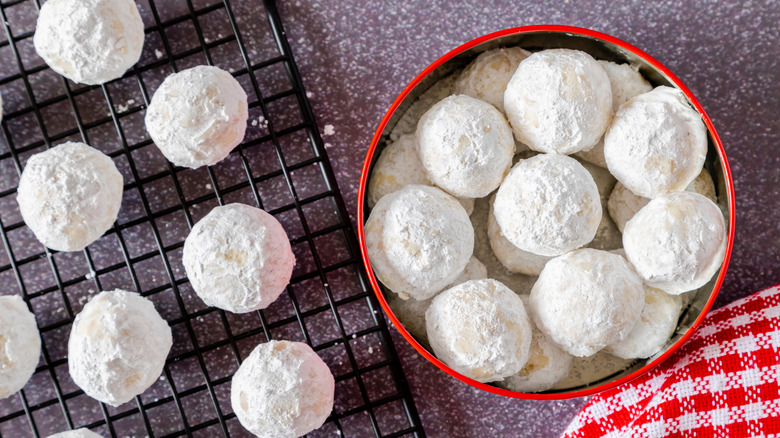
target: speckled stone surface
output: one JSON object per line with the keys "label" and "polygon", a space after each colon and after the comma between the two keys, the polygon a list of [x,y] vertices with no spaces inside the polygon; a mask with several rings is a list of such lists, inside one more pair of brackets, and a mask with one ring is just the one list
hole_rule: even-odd
{"label": "speckled stone surface", "polygon": [[[780,6],[777,1],[731,2],[673,1],[559,1],[521,2],[502,0],[481,3],[445,0],[390,2],[375,0],[280,0],[279,8],[343,195],[354,220],[360,171],[370,140],[384,112],[403,88],[423,68],[448,51],[480,35],[515,26],[538,24],[562,24],[586,27],[610,34],[639,47],[666,65],[692,90],[712,119],[724,143],[735,179],[737,202],[737,236],[730,267],[716,307],[780,281],[780,228],[776,217],[780,210],[780,129],[776,121],[780,108]],[[430,437],[558,436],[586,400],[580,399],[550,402],[516,400],[481,392],[444,374],[418,355],[396,332],[392,333],[426,431]],[[255,28],[264,26],[260,8],[251,7],[254,0],[234,1],[245,38],[251,41]],[[34,26],[32,0],[8,8],[8,21],[25,25],[18,32],[30,32]],[[44,71],[30,78],[38,100],[49,98],[48,90],[63,90],[59,78]],[[119,112],[141,103],[135,83],[115,83]],[[25,105],[23,86],[18,81],[1,85],[7,112]],[[178,26],[169,32],[173,52],[191,47],[196,35],[188,27]],[[82,397],[68,402],[80,416],[96,422],[102,417],[95,403]],[[184,188],[198,196],[212,189],[204,172],[186,172],[181,177],[192,182]],[[66,276],[88,273],[81,254],[56,258]],[[127,230],[126,238],[143,253],[155,247],[144,231]],[[181,239],[186,233],[186,223],[180,220],[164,225],[162,238]],[[94,245],[94,254],[106,253],[105,263],[119,263],[116,250],[107,239]],[[193,377],[176,383],[185,387],[198,384],[197,363],[180,364],[181,375]],[[161,58],[160,39],[148,40],[142,64]],[[232,179],[239,168],[235,159],[216,167],[217,179]],[[32,243],[17,250],[18,258],[40,250],[24,227],[13,233]],[[130,220],[140,214],[138,201],[128,193],[121,220]],[[74,125],[67,111],[44,114],[54,127]],[[156,285],[164,274],[150,264],[139,274],[141,281]],[[169,202],[170,188],[144,187],[152,202]],[[129,287],[127,275],[101,276],[104,288]],[[17,128],[23,123],[35,126],[35,121],[22,118],[8,126],[25,141],[36,135]],[[16,169],[2,167],[2,191],[15,184]],[[146,402],[168,393],[163,380],[142,397]],[[163,20],[186,3],[160,1]],[[222,37],[229,29],[204,25],[208,42]],[[197,419],[207,414],[208,400],[201,400],[187,413]],[[258,44],[250,48],[250,56],[261,57],[273,52],[274,46]],[[50,375],[39,371],[30,385],[48,389]],[[76,312],[94,289],[73,291]],[[236,367],[230,353],[214,355],[220,367]],[[164,168],[164,162],[142,150],[138,153],[156,169]],[[18,221],[11,204],[2,206],[4,223]],[[204,216],[215,201],[191,208],[195,219]],[[105,116],[77,97],[86,117]],[[40,418],[62,416],[58,404],[40,412]],[[20,43],[23,59],[37,63],[30,45]],[[6,63],[12,57],[7,50],[0,52],[0,70],[17,67]],[[1,275],[2,283],[13,294],[14,276]],[[128,132],[142,130],[139,120],[128,117]],[[258,323],[229,315],[231,326]],[[200,310],[202,306],[191,293],[185,293],[188,305]],[[193,320],[196,329],[212,327],[220,322]],[[150,420],[155,426],[176,413],[166,412]],[[228,201],[252,202],[243,192],[237,192]],[[179,64],[184,67],[205,62],[194,56]],[[156,88],[164,75],[149,76],[151,90]],[[0,403],[0,409],[19,409],[16,401]],[[43,324],[53,323],[64,312],[53,312]],[[64,344],[65,335],[57,332],[50,342]],[[148,21],[148,2],[137,1]],[[159,303],[165,311],[176,312],[174,304]],[[10,421],[7,430],[30,432],[23,424],[16,430]],[[30,287],[50,286],[34,277]],[[41,307],[59,307],[59,302],[40,302]],[[235,52],[220,58],[235,64]],[[254,338],[238,347],[249,351]],[[227,392],[217,387],[217,398],[224,399]],[[318,436],[337,435],[331,429],[322,431]],[[213,2],[193,0],[196,8]],[[243,432],[233,423],[231,430],[237,436]],[[173,264],[177,279],[182,274],[179,265]],[[66,392],[74,390],[62,375]],[[33,390],[28,396],[34,404],[38,396]],[[274,336],[296,336],[279,330]],[[93,136],[99,144],[103,138],[97,131]],[[63,428],[61,419],[50,427]],[[217,336],[206,330],[198,336]],[[101,94],[87,96],[101,102]],[[269,78],[268,88],[279,86]],[[252,126],[258,136],[263,127]],[[216,319],[215,313],[200,318]]]}
{"label": "speckled stone surface", "polygon": [[[556,1],[522,2],[500,0],[480,3],[444,0],[406,2],[301,0],[281,2],[280,9],[296,56],[343,193],[351,212],[356,211],[357,187],[363,158],[381,117],[406,84],[431,62],[455,47],[481,35],[509,27],[537,24],[561,24],[585,27],[613,35],[636,46],[662,62],[692,90],[710,116],[723,141],[734,176],[737,201],[736,240],[729,270],[716,307],[780,281],[780,229],[777,217],[780,212],[780,127],[776,120],[780,110],[780,5],[777,1],[729,2],[675,1]],[[395,333],[395,340],[427,433],[432,437],[501,436],[558,436],[586,399],[551,402],[514,400],[478,391],[444,374],[424,360]]]}

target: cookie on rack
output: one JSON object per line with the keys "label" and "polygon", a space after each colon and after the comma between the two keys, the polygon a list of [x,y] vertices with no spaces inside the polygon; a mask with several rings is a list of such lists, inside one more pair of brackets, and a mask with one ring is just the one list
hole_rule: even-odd
{"label": "cookie on rack", "polygon": [[8,397],[23,388],[32,376],[39,361],[41,352],[41,340],[35,317],[29,310],[20,296],[0,296],[0,399]]}
{"label": "cookie on rack", "polygon": [[262,438],[292,438],[304,435],[320,427],[331,413],[334,401],[335,380],[329,368],[309,345],[300,342],[278,341],[273,340],[258,345],[243,362],[232,378],[230,399],[232,407],[241,425],[256,436]]}
{"label": "cookie on rack", "polygon": [[77,430],[66,431],[62,432],[51,435],[47,438],[102,438],[102,436],[86,428],[75,429]]}
{"label": "cookie on rack", "polygon": [[295,262],[288,236],[280,223],[271,215],[260,209],[243,204],[235,203],[214,208],[193,227],[184,244],[182,262],[193,289],[206,304],[236,313],[244,313],[266,308],[279,297],[289,283]]}
{"label": "cookie on rack", "polygon": [[33,41],[36,51],[53,70],[77,83],[92,85],[102,84],[120,77],[139,60],[142,51],[145,35],[143,22],[135,2],[131,0],[50,0],[41,5]]}
{"label": "cookie on rack", "polygon": [[215,164],[223,159],[243,140],[247,126],[248,112],[247,95],[239,83],[229,72],[213,66],[197,66],[168,76],[154,94],[146,112],[145,121],[146,128],[155,144],[166,158],[175,165],[192,168]]}
{"label": "cookie on rack", "polygon": [[123,189],[123,178],[111,158],[94,148],[79,142],[67,142],[30,157],[21,175],[17,192],[17,199],[22,217],[39,241],[49,248],[60,251],[79,251],[102,236],[113,224],[117,217],[121,204]]}
{"label": "cookie on rack", "polygon": [[73,323],[68,344],[68,362],[71,379],[90,397],[113,406],[118,406],[129,401],[147,389],[159,378],[172,345],[172,333],[167,323],[157,312],[152,302],[137,293],[120,290],[100,292],[90,300],[76,317]]}

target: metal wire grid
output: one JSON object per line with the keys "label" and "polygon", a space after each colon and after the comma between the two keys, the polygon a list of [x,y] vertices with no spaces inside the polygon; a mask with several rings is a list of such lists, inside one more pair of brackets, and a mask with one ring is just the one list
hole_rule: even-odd
{"label": "metal wire grid", "polygon": [[[0,252],[0,294],[21,294],[36,316],[43,341],[41,362],[32,379],[19,394],[0,401],[0,436],[42,436],[72,428],[87,427],[107,436],[249,436],[236,420],[229,403],[229,384],[233,373],[256,344],[272,338],[306,341],[326,361],[336,377],[336,403],[330,419],[310,436],[425,436],[383,317],[365,282],[352,229],[274,2],[228,1],[202,5],[196,0],[180,2],[138,2],[147,26],[144,54],[138,64],[120,80],[98,87],[79,86],[52,73],[30,49],[39,0],[0,1],[5,36],[0,36],[0,91],[7,102],[0,145],[0,228],[5,252]],[[264,311],[238,315],[207,307],[193,294],[180,264],[182,243],[192,225],[213,207],[231,202],[253,203],[277,217],[288,232],[298,262],[285,295]],[[130,403],[115,408],[93,401],[74,385],[67,372],[66,343],[73,317],[93,293],[118,287],[135,290],[152,300],[174,330],[174,345],[160,380]],[[68,140],[82,140],[106,152],[115,162],[126,180],[122,211],[112,230],[81,253],[58,253],[41,246],[22,222],[14,199],[19,176],[28,156]],[[143,129],[143,114],[153,91],[167,74],[206,62],[230,70],[250,93],[250,123],[244,143],[223,162],[210,168],[196,170],[176,168],[162,158]],[[267,28],[259,13],[264,9]],[[188,48],[194,35],[198,44]]]}

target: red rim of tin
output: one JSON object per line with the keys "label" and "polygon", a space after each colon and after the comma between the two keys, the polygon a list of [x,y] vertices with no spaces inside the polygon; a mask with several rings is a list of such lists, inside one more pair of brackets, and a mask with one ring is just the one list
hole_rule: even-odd
{"label": "red rim of tin", "polygon": [[[588,396],[628,382],[652,369],[670,356],[686,342],[699,326],[712,306],[722,285],[731,256],[735,232],[735,204],[733,180],[722,143],[710,119],[699,102],[688,88],[669,70],[655,59],[636,47],[612,36],[588,29],[569,26],[553,25],[538,25],[512,28],[503,30],[479,37],[452,50],[427,67],[409,83],[395,100],[382,119],[374,135],[362,169],[357,202],[357,229],[362,259],[371,285],[377,298],[388,317],[399,332],[421,355],[440,369],[459,380],[479,389],[508,397],[537,400],[556,400]],[[461,53],[484,42],[503,36],[541,31],[571,33],[596,38],[616,45],[642,58],[663,74],[684,93],[702,117],[715,144],[726,179],[728,202],[729,228],[727,247],[722,266],[710,297],[697,319],[682,337],[669,349],[650,363],[624,377],[589,388],[565,393],[524,393],[507,390],[476,381],[453,370],[430,353],[406,330],[394,314],[383,295],[380,287],[371,267],[366,248],[364,229],[365,216],[364,205],[371,162],[383,132],[398,106],[421,81],[442,64]]]}

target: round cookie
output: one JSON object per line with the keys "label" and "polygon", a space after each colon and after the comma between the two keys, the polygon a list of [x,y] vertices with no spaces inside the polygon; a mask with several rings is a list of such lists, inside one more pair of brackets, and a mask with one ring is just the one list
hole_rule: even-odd
{"label": "round cookie", "polygon": [[335,384],[334,378],[329,368],[315,352],[306,344],[298,342],[278,341],[272,340],[258,345],[243,362],[232,378],[230,399],[233,410],[242,426],[257,437],[264,438],[295,438],[306,434],[322,426],[333,408]]}
{"label": "round cookie", "polygon": [[[402,299],[396,294],[386,294],[386,298],[395,315],[403,325],[411,334],[424,342],[428,342],[425,323],[425,314],[433,298],[425,299],[427,300]],[[487,278],[487,269],[484,264],[472,255],[463,271],[445,290],[467,281]]]}
{"label": "round cookie", "polygon": [[458,201],[438,188],[419,185],[407,185],[399,190],[381,198],[371,213],[365,225],[365,237],[367,253],[376,276],[384,285],[404,299],[411,297],[418,300],[430,298],[455,279],[463,270],[473,253],[474,241],[474,232],[467,213]]}
{"label": "round cookie", "polygon": [[675,331],[682,308],[682,300],[680,296],[668,294],[660,290],[645,285],[645,301],[640,318],[634,327],[625,339],[609,345],[603,351],[624,359],[649,358],[660,351]]}
{"label": "round cookie", "polygon": [[82,428],[74,430],[66,431],[54,434],[49,436],[48,438],[102,438],[102,436],[86,428]]}
{"label": "round cookie", "polygon": [[712,201],[701,195],[689,191],[664,195],[652,200],[644,207],[626,224],[623,235],[623,242],[627,257],[647,285],[675,295],[696,289],[706,284],[719,269],[724,256],[727,242],[726,225],[720,209]]}
{"label": "round cookie", "polygon": [[[573,356],[562,349],[534,326],[530,350],[529,358],[522,370],[517,374],[498,382],[498,386],[507,389],[520,392],[539,392],[548,390],[554,387],[568,375],[571,368]],[[523,295],[519,296],[528,310],[529,307],[529,297]]]}
{"label": "round cookie", "polygon": [[145,391],[159,378],[172,345],[171,329],[156,311],[152,302],[137,293],[119,290],[100,293],[91,299],[76,317],[73,323],[68,344],[69,372],[74,382],[90,397],[113,406],[119,406]]}
{"label": "round cookie", "polygon": [[454,196],[466,198],[477,198],[486,196],[497,188],[510,168],[515,147],[511,129],[501,113],[493,106],[480,100],[464,95],[453,95],[442,100],[431,107],[420,119],[416,133],[419,157],[430,178],[435,184]]}
{"label": "round cookie", "polygon": [[530,297],[531,315],[537,327],[563,349],[577,357],[590,356],[606,346],[626,338],[640,317],[644,301],[644,288],[641,280],[623,257],[604,251],[589,249],[580,249],[558,257],[548,262],[532,290]]}
{"label": "round cookie", "polygon": [[602,215],[598,188],[589,172],[573,158],[555,154],[541,154],[517,163],[498,189],[493,209],[496,220],[504,237],[515,246],[525,251],[544,256],[556,256],[580,247],[590,242],[596,234]]}
{"label": "round cookie", "polygon": [[605,157],[610,172],[632,192],[640,196],[652,198],[671,192],[683,191],[702,170],[707,151],[707,132],[699,114],[689,106],[682,91],[662,85],[647,93],[635,97],[621,107],[605,135],[604,146]]}
{"label": "round cookie", "polygon": [[507,270],[511,272],[524,274],[538,277],[545,265],[553,257],[548,257],[521,250],[506,239],[503,235],[493,212],[494,196],[491,202],[490,210],[488,216],[487,233],[491,247],[495,256]]}
{"label": "round cookie", "polygon": [[[627,222],[643,207],[651,200],[649,199],[635,195],[622,184],[618,182],[610,195],[608,203],[608,208],[610,216],[621,231],[622,232]],[[686,189],[686,191],[702,194],[715,203],[717,200],[714,183],[710,174],[706,169],[703,169],[693,182]]]}
{"label": "round cookie", "polygon": [[184,242],[182,262],[193,289],[206,304],[236,313],[244,313],[266,308],[282,294],[290,280],[295,262],[287,234],[282,226],[273,216],[258,208],[235,203],[224,206],[216,207],[194,226]]}
{"label": "round cookie", "polygon": [[[597,62],[601,65],[608,77],[611,85],[612,95],[612,110],[613,114],[617,112],[620,106],[634,97],[652,90],[652,85],[643,78],[636,67],[626,64],[617,64],[613,62],[598,60]],[[584,150],[575,154],[580,158],[604,168],[608,168],[606,162],[604,155],[604,139],[602,137],[591,150]]]}
{"label": "round cookie", "polygon": [[434,298],[426,314],[426,326],[429,341],[437,357],[457,372],[480,382],[492,382],[517,374],[527,362],[532,335],[532,328],[521,300],[512,290],[496,280],[486,279],[465,282],[443,292]]}
{"label": "round cookie", "polygon": [[503,99],[506,87],[521,61],[528,57],[531,53],[519,47],[507,47],[494,49],[483,52],[472,61],[460,74],[454,84],[453,94],[464,94],[491,104],[503,113],[504,109]]}
{"label": "round cookie", "polygon": [[507,86],[504,96],[504,108],[516,138],[534,150],[547,153],[570,154],[592,148],[606,130],[612,117],[612,94],[609,79],[601,66],[586,52],[567,49],[552,49],[536,52],[521,62]]}
{"label": "round cookie", "polygon": [[41,352],[41,341],[35,317],[28,309],[21,297],[15,296],[0,296],[0,399],[6,398],[22,389],[32,376],[39,361]]}
{"label": "round cookie", "polygon": [[22,217],[39,241],[49,248],[60,251],[79,251],[102,236],[114,223],[121,205],[123,188],[123,179],[112,160],[101,152],[83,143],[68,142],[30,157],[19,180],[17,199]]}
{"label": "round cookie", "polygon": [[37,53],[53,70],[77,83],[93,85],[102,84],[120,77],[139,60],[142,51],[145,35],[143,22],[135,2],[131,0],[49,0],[42,5],[39,13],[33,41]]}
{"label": "round cookie", "polygon": [[213,165],[225,158],[244,138],[248,116],[247,95],[237,80],[228,72],[214,66],[197,66],[168,76],[154,94],[145,116],[146,128],[155,144],[166,158],[177,166],[196,168],[206,165]]}

